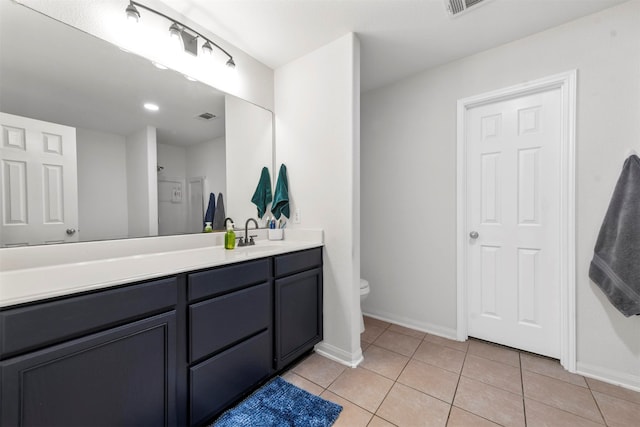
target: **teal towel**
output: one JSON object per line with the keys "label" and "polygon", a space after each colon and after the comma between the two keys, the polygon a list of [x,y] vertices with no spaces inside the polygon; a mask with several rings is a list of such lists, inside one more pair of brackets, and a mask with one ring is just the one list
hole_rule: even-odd
{"label": "teal towel", "polygon": [[267,167],[263,167],[261,173],[260,179],[256,189],[252,197],[251,202],[257,206],[258,214],[258,218],[262,218],[266,212],[267,206],[272,201],[271,180],[269,172]]}
{"label": "teal towel", "polygon": [[280,168],[271,210],[276,219],[279,219],[282,214],[289,219],[290,216],[289,199],[286,167],[283,163]]}

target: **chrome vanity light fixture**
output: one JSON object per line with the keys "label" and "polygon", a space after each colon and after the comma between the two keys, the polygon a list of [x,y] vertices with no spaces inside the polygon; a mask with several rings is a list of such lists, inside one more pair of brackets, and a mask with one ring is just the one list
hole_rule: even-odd
{"label": "chrome vanity light fixture", "polygon": [[212,54],[214,46],[230,58],[226,62],[227,67],[234,68],[236,66],[232,56],[224,49],[214,42],[205,37],[201,34],[184,24],[166,15],[140,3],[131,0],[125,10],[126,15],[129,20],[133,22],[138,22],[141,15],[136,7],[140,7],[164,18],[171,22],[169,29],[170,35],[180,40],[181,44],[185,51],[195,56],[198,56],[198,38],[205,40],[201,48],[203,54]]}

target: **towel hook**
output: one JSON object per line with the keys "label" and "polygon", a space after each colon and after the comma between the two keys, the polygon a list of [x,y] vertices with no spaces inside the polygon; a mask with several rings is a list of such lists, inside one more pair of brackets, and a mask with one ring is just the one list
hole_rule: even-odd
{"label": "towel hook", "polygon": [[630,149],[627,154],[627,157],[629,157],[633,155],[638,156],[640,157],[640,155],[639,155],[637,150],[635,149]]}

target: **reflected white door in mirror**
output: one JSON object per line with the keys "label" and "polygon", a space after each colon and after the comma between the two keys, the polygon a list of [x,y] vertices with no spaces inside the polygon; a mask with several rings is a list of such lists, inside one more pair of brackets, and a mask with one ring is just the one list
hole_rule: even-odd
{"label": "reflected white door in mirror", "polygon": [[0,178],[2,219],[0,223],[0,247],[8,247],[79,241],[78,218],[76,147],[76,132],[75,128],[0,112],[0,150],[1,172]]}

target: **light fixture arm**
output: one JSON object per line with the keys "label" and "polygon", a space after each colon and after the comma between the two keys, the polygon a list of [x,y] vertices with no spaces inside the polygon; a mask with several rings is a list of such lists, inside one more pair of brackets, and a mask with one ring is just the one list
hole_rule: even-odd
{"label": "light fixture arm", "polygon": [[[178,25],[183,29],[181,31],[188,30],[196,35],[194,36],[187,33],[194,41],[197,36],[201,38],[210,44],[214,46],[228,56],[229,60],[227,61],[227,65],[231,66],[235,66],[232,55],[216,43],[192,28],[175,19],[168,16],[161,12],[142,4],[135,1],[130,0],[130,4],[132,4],[136,6],[144,9],[163,17],[169,21],[174,23]],[[193,51],[189,50],[191,53],[195,53]],[[186,50],[186,43],[185,48]]]}

